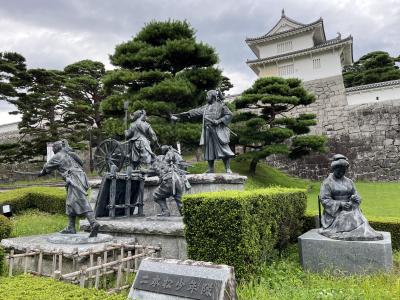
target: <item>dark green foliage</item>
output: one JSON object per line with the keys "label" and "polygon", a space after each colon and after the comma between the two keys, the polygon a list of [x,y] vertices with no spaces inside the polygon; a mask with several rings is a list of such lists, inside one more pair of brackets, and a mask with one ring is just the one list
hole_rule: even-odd
{"label": "dark green foliage", "polygon": [[162,143],[176,143],[178,131],[180,142],[188,147],[198,143],[197,135],[193,135],[192,125],[183,124],[175,125],[175,129],[169,124],[170,114],[189,109],[201,104],[205,98],[205,90],[217,88],[223,81],[225,90],[231,85],[227,78],[223,79],[221,71],[214,66],[219,60],[213,48],[203,43],[196,42],[194,29],[185,21],[170,20],[165,22],[153,21],[143,27],[133,39],[117,46],[114,53],[110,57],[111,63],[117,68],[105,74],[103,81],[107,97],[102,103],[101,108],[106,117],[104,129],[109,135],[122,137],[124,128],[124,101],[129,101],[129,112],[144,108],[150,117],[149,121],[153,126]]}
{"label": "dark green foliage", "polygon": [[[104,291],[92,289],[80,288],[79,286],[54,280],[50,278],[40,277],[28,275],[22,275],[18,276],[1,278],[0,283],[0,291],[2,291],[1,299],[15,300],[20,299],[46,299],[59,300],[76,299],[95,300],[102,299],[119,300],[126,299],[126,295],[120,294],[109,295]],[[3,295],[7,298],[2,298]]]}
{"label": "dark green foliage", "polygon": [[2,274],[4,269],[5,261],[5,255],[4,250],[0,245],[0,277]]}
{"label": "dark green foliage", "polygon": [[60,188],[48,187],[32,187],[28,188],[22,188],[0,193],[0,204],[10,204],[14,213],[18,214],[18,213],[28,209],[38,209],[44,212],[53,213],[65,213],[65,200],[66,196],[65,189]]}
{"label": "dark green foliage", "polygon": [[303,189],[270,188],[250,191],[224,191],[220,192],[186,195],[184,201],[184,212],[185,234],[188,247],[188,255],[191,259],[225,264],[234,266],[236,275],[240,280],[245,279],[258,273],[262,264],[270,259],[274,254],[276,249],[281,250],[287,245],[289,241],[296,237],[301,229],[301,219],[305,211],[306,205],[306,195]]}
{"label": "dark green foliage", "polygon": [[392,80],[400,79],[400,72],[399,68],[396,64],[396,61],[399,61],[399,57],[397,58],[391,57],[387,52],[383,51],[375,51],[367,54],[363,56],[357,61],[353,63],[353,65],[345,67],[343,70],[343,75],[345,87],[349,87]]}
{"label": "dark green foliage", "polygon": [[[391,233],[391,238],[393,250],[394,249],[400,250],[400,224],[399,220],[393,220],[390,218],[384,219],[386,218],[374,218],[372,217],[367,219],[373,229],[380,231],[386,231]],[[303,232],[306,232],[311,229],[316,228],[316,224],[317,218],[316,216],[306,215],[303,221]]]}
{"label": "dark green foliage", "polygon": [[24,87],[24,80],[26,76],[26,65],[25,58],[21,55],[17,53],[13,52],[0,52],[0,100],[10,100],[18,95],[19,89]]}
{"label": "dark green foliage", "polygon": [[[66,126],[71,129],[70,133],[65,137],[75,146],[83,140],[89,140],[89,134],[93,134],[92,142],[98,140],[99,131],[102,126],[102,116],[100,112],[100,103],[104,100],[105,96],[101,80],[105,73],[105,68],[103,63],[90,60],[82,60],[67,66],[64,69],[65,84],[63,88],[63,94],[66,98],[63,109],[64,113],[63,117],[63,121]],[[100,129],[94,130],[90,127],[96,127]]]}
{"label": "dark green foliage", "polygon": [[[0,241],[3,239],[8,238],[10,235],[12,231],[12,222],[6,217],[2,215],[0,215]],[[5,260],[5,255],[4,250],[0,245],[0,277],[2,273],[4,268]]]}
{"label": "dark green foliage", "polygon": [[3,239],[7,238],[10,236],[12,229],[12,222],[6,217],[2,215],[0,215],[0,241]]}
{"label": "dark green foliage", "polygon": [[[264,77],[256,80],[251,88],[247,89],[235,102],[238,112],[234,117],[232,127],[233,131],[237,133],[238,137],[232,138],[233,143],[244,146],[245,149],[250,150],[241,155],[242,158],[251,159],[249,170],[251,174],[255,173],[258,162],[271,154],[285,154],[292,158],[296,158],[310,153],[314,151],[325,152],[325,146],[326,138],[321,136],[307,135],[310,131],[310,126],[316,125],[317,121],[314,114],[301,114],[297,116],[290,116],[284,115],[296,107],[309,105],[315,101],[315,97],[304,89],[299,79],[287,79],[276,77]],[[240,109],[246,109],[243,113]]]}

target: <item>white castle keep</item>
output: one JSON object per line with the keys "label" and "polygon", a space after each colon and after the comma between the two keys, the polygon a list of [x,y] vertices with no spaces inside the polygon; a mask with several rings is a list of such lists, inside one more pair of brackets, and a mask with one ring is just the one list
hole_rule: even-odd
{"label": "white castle keep", "polygon": [[400,170],[397,165],[400,152],[400,80],[382,82],[348,88],[344,87],[342,72],[342,67],[353,64],[353,39],[351,35],[342,39],[340,32],[334,39],[327,39],[322,18],[306,25],[287,17],[282,10],[282,16],[275,26],[265,34],[259,37],[247,38],[246,42],[255,55],[257,59],[247,60],[247,64],[259,77],[274,76],[286,78],[298,78],[302,80],[305,88],[314,93],[317,99],[314,103],[306,107],[298,108],[290,114],[309,113],[317,114],[318,124],[312,128],[313,133],[326,135],[329,139],[329,152],[324,155],[314,155],[295,161],[291,161],[278,157],[269,157],[268,162],[276,167],[284,169],[290,173],[309,178],[324,178],[329,171],[327,168],[329,159],[333,153],[341,153],[347,156],[352,162],[351,175],[355,178],[362,178],[370,180],[398,180],[400,176]]}
{"label": "white castle keep", "polygon": [[[277,76],[285,78],[295,77],[304,80],[306,87],[308,82],[327,78],[342,77],[342,68],[353,63],[353,39],[351,35],[342,38],[340,32],[334,39],[327,39],[324,28],[324,23],[322,18],[308,24],[298,22],[286,16],[283,10],[282,15],[274,27],[261,37],[247,38],[246,42],[257,58],[247,61],[248,66],[260,77]],[[346,104],[350,105],[400,99],[400,80],[396,80],[388,82],[349,88],[344,91],[346,95]],[[318,96],[320,90],[315,92]]]}

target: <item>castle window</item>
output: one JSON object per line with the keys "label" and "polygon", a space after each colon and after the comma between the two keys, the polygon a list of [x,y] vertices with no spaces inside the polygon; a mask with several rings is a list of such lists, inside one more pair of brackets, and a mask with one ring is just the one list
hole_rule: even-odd
{"label": "castle window", "polygon": [[314,58],[313,61],[313,69],[317,69],[321,68],[321,63],[320,58]]}
{"label": "castle window", "polygon": [[286,64],[288,65],[283,65],[278,67],[278,72],[279,76],[284,76],[289,75],[294,73],[294,64]]}
{"label": "castle window", "polygon": [[286,41],[284,42],[278,43],[277,46],[277,52],[280,53],[292,50],[293,49],[292,42],[293,41]]}

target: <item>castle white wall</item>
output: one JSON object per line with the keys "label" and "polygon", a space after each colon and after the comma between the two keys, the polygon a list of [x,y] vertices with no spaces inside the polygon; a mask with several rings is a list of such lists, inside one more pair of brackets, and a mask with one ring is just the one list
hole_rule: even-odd
{"label": "castle white wall", "polygon": [[[340,58],[340,49],[330,50],[322,51],[312,54],[307,54],[289,59],[269,63],[261,66],[259,75],[260,77],[275,76],[286,78],[299,78],[305,81],[315,80],[340,75],[342,74]],[[278,68],[290,65],[293,64],[293,74],[281,74]],[[314,68],[313,59],[319,59],[320,64],[320,68]]]}
{"label": "castle white wall", "polygon": [[400,85],[395,86],[391,86],[383,87],[372,89],[358,91],[350,92],[346,92],[347,102],[348,100],[348,105],[356,105],[368,103],[376,103],[384,101],[395,100],[400,100]]}
{"label": "castle white wall", "polygon": [[[266,42],[267,43],[262,45],[258,46],[259,50],[260,58],[266,58],[282,54],[310,48],[314,46],[313,37],[313,32],[312,31],[294,36],[289,37]],[[287,42],[291,40],[292,48],[285,51],[279,52],[277,44]]]}

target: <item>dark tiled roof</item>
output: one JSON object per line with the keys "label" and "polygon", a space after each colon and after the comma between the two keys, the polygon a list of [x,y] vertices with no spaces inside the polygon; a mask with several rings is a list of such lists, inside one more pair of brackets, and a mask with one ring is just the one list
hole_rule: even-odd
{"label": "dark tiled roof", "polygon": [[346,88],[346,92],[351,92],[365,90],[377,88],[381,87],[392,86],[400,85],[400,80],[390,80],[392,81],[387,81],[369,84],[351,87],[350,88]]}
{"label": "dark tiled roof", "polygon": [[247,64],[250,64],[264,62],[271,60],[273,60],[279,58],[298,54],[304,52],[310,51],[316,49],[322,48],[333,45],[345,43],[349,41],[352,41],[352,37],[351,35],[346,38],[342,39],[332,39],[320,44],[313,47],[308,48],[291,52],[278,55],[261,59],[249,60],[248,59]]}
{"label": "dark tiled roof", "polygon": [[296,28],[284,31],[271,35],[269,35],[271,31],[275,28],[276,24],[273,29],[272,29],[266,34],[262,36],[253,38],[246,38],[245,42],[250,42],[250,43],[255,41],[267,39],[272,37],[276,38],[275,37],[289,33],[295,33],[302,30],[311,28],[315,26],[315,25],[323,22],[322,18],[321,18],[314,22],[307,24],[302,24],[292,20],[286,17],[290,21],[302,26],[303,27],[297,28]]}

